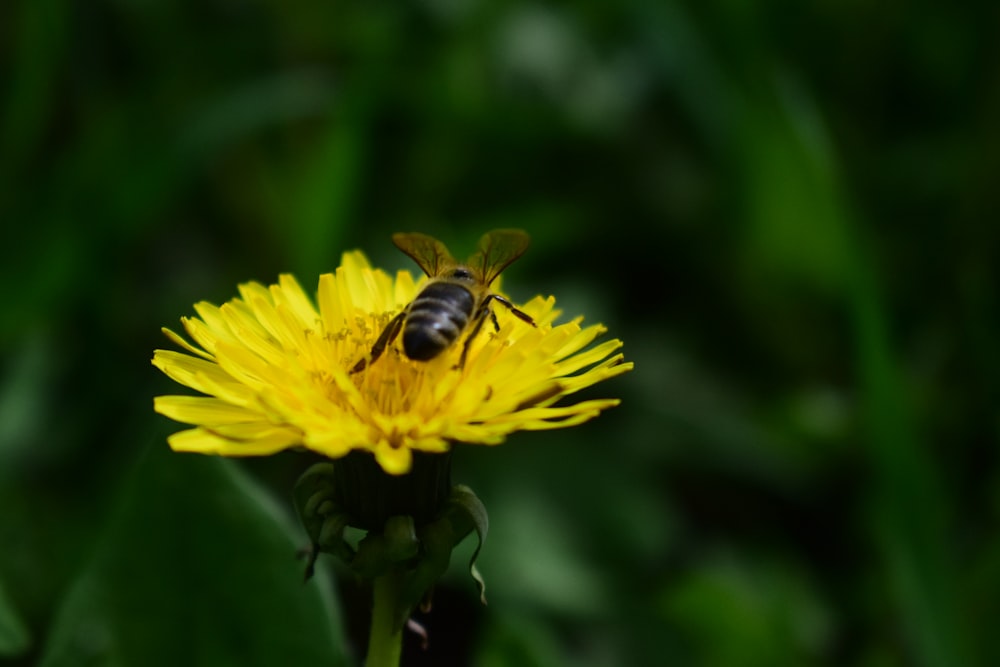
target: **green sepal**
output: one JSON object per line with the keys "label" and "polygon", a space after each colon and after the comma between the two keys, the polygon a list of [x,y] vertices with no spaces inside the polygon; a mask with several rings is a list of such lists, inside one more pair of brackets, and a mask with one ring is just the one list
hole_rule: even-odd
{"label": "green sepal", "polygon": [[357,553],[349,564],[354,572],[363,578],[373,578],[384,575],[391,569],[416,557],[421,549],[414,526],[413,518],[409,516],[397,516],[388,518],[382,533],[370,533],[359,543]]}
{"label": "green sepal", "polygon": [[[293,489],[293,500],[298,514],[307,534],[314,543],[318,543],[325,517],[334,506],[334,469],[331,463],[319,463],[312,466],[303,473],[297,481]],[[325,506],[328,501],[331,506]]]}
{"label": "green sepal", "polygon": [[320,552],[330,553],[345,561],[350,561],[354,556],[354,550],[344,538],[344,532],[350,522],[350,517],[346,512],[334,511],[325,517],[318,540],[313,544],[318,547]]}
{"label": "green sepal", "polygon": [[413,516],[394,516],[387,520],[383,533],[385,538],[388,558],[393,562],[397,563],[409,560],[417,556],[420,546],[415,529]]}
{"label": "green sepal", "polygon": [[470,526],[464,530],[467,535],[469,530],[475,530],[478,540],[476,548],[471,556],[469,566],[470,574],[475,581],[479,590],[481,603],[486,605],[485,588],[485,581],[475,564],[487,536],[489,525],[488,514],[484,504],[469,487],[462,485],[456,485],[452,489],[446,512],[452,512],[457,520],[465,520]]}
{"label": "green sepal", "polygon": [[367,579],[373,579],[386,573],[390,568],[392,564],[388,557],[386,541],[383,535],[372,532],[359,542],[356,555],[348,563],[352,571],[360,577]]}
{"label": "green sepal", "polygon": [[450,522],[446,519],[440,519],[422,527],[418,533],[422,549],[422,553],[415,567],[405,573],[400,593],[400,603],[396,620],[397,627],[401,627],[407,620],[412,609],[416,607],[447,569],[452,549],[465,536],[456,536]]}
{"label": "green sepal", "polygon": [[396,623],[401,628],[409,615],[448,568],[452,550],[474,530],[479,541],[469,563],[470,574],[477,584],[482,604],[486,604],[485,583],[475,564],[488,532],[488,515],[484,505],[469,487],[461,485],[453,486],[443,507],[432,520],[418,529],[412,516],[404,515],[392,516],[386,520],[381,532],[369,531],[355,551],[343,537],[347,525],[353,525],[352,518],[337,501],[335,493],[337,484],[334,463],[319,463],[312,466],[300,477],[293,491],[295,506],[312,546],[306,569],[306,579],[310,577],[319,553],[324,552],[337,556],[361,578],[374,579],[395,570],[401,574],[401,588]]}
{"label": "green sepal", "polygon": [[354,558],[354,551],[344,539],[344,530],[351,522],[350,516],[337,504],[334,495],[335,486],[334,467],[329,463],[319,463],[310,467],[297,481],[293,490],[293,499],[298,514],[311,543],[305,571],[305,580],[311,578],[318,555],[323,552],[330,553],[348,562]]}
{"label": "green sepal", "polygon": [[[470,560],[470,572],[479,589],[481,602],[485,605],[485,582],[475,566],[475,562],[481,549],[488,530],[488,516],[484,505],[467,486],[458,485],[453,488],[444,508],[435,520],[419,529],[418,535],[423,551],[415,567],[407,573],[401,595],[402,609],[408,610],[416,606],[428,591],[447,569],[452,551],[466,536],[475,531],[478,538],[478,544]],[[406,617],[397,620],[405,623]]]}

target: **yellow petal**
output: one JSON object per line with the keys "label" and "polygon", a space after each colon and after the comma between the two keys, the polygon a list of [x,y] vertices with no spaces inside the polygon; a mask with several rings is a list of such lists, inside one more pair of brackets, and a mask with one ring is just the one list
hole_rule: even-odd
{"label": "yellow petal", "polygon": [[198,428],[178,432],[168,437],[168,443],[175,452],[190,452],[228,456],[257,456],[274,454],[296,444],[295,438],[289,433],[278,430],[267,430],[262,428],[256,438],[236,441],[222,437],[204,428]]}
{"label": "yellow petal", "polygon": [[180,422],[190,424],[228,424],[260,420],[259,413],[216,398],[173,395],[175,396],[162,396],[154,398],[154,410],[158,413]]}

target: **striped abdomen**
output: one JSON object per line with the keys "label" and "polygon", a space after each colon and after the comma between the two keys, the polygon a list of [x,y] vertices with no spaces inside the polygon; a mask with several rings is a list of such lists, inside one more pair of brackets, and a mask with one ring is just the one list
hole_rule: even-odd
{"label": "striped abdomen", "polygon": [[472,293],[461,284],[446,282],[432,282],[424,288],[411,304],[405,319],[403,334],[403,348],[407,357],[417,361],[427,361],[436,357],[456,341],[468,323],[474,310],[475,300]]}

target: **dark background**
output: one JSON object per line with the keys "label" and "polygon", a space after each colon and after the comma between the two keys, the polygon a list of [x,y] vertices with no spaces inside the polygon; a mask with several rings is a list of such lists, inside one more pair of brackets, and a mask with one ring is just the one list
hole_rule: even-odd
{"label": "dark background", "polygon": [[460,547],[428,617],[430,649],[408,642],[405,663],[447,665],[1000,665],[1000,477],[997,465],[998,333],[997,176],[1000,172],[1000,12],[994,3],[726,2],[656,1],[547,3],[446,0],[396,2],[103,1],[30,0],[0,7],[0,356],[0,659],[15,665],[231,665],[342,664],[364,653],[367,592],[342,572],[303,586],[294,551],[305,539],[291,512],[290,485],[311,459],[294,453],[240,463],[167,452],[165,436],[179,427],[152,413],[152,396],[178,390],[148,360],[196,300],[226,301],[243,281],[293,272],[310,292],[346,249],[360,248],[386,269],[411,265],[388,241],[392,231],[424,230],[463,252],[490,227],[529,229],[534,246],[506,275],[505,288],[517,299],[553,293],[567,313],[606,323],[637,369],[587,394],[622,397],[623,405],[578,429],[513,436],[502,448],[459,448],[454,477],[474,487],[491,511],[491,531],[480,562],[491,604],[481,607],[465,567],[472,545]]}

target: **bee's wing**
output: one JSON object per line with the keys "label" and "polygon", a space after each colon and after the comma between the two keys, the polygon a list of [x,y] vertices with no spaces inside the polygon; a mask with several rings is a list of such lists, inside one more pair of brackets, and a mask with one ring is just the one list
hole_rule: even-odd
{"label": "bee's wing", "polygon": [[528,234],[522,230],[516,229],[498,229],[487,233],[480,239],[477,252],[469,259],[469,266],[479,271],[484,284],[489,286],[503,270],[521,256],[526,250],[530,241]]}
{"label": "bee's wing", "polygon": [[400,250],[413,259],[428,276],[433,277],[437,275],[446,267],[456,263],[446,246],[441,242],[431,236],[420,233],[397,233],[392,236],[393,242]]}

